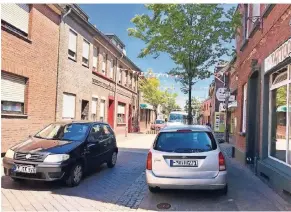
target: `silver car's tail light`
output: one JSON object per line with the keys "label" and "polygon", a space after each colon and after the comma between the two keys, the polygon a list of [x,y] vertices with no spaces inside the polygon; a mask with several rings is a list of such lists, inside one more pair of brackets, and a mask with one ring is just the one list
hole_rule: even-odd
{"label": "silver car's tail light", "polygon": [[226,170],[225,159],[222,153],[223,152],[219,152],[219,171],[225,171]]}

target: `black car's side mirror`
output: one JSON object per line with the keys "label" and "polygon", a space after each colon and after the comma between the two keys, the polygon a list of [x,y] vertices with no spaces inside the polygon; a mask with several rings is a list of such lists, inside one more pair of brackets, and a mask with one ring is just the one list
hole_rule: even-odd
{"label": "black car's side mirror", "polygon": [[218,142],[221,143],[225,143],[225,140],[223,139],[218,139]]}

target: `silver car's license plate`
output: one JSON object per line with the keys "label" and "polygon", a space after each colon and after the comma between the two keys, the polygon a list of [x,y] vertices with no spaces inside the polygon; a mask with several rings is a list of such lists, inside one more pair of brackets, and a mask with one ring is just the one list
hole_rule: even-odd
{"label": "silver car's license plate", "polygon": [[15,165],[14,170],[15,172],[28,173],[36,173],[36,168],[34,166],[30,165]]}
{"label": "silver car's license plate", "polygon": [[196,160],[170,160],[170,165],[173,167],[198,167],[198,161]]}

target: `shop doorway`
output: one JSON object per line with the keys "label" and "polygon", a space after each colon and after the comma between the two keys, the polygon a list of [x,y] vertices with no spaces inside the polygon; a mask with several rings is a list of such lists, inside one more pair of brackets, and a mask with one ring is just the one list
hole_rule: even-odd
{"label": "shop doorway", "polygon": [[109,99],[108,108],[108,123],[113,129],[114,127],[114,100]]}
{"label": "shop doorway", "polygon": [[259,78],[259,71],[255,71],[251,76],[248,81],[247,103],[248,107],[247,118],[247,126],[246,147],[246,163],[252,165],[255,163],[255,157],[258,156],[257,153],[258,144],[259,140],[259,117],[260,112],[259,107],[260,100],[259,91],[259,84],[260,86]]}

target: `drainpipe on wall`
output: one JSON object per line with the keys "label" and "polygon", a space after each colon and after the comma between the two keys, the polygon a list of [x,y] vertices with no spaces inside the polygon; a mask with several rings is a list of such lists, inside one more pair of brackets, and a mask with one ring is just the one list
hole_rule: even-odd
{"label": "drainpipe on wall", "polygon": [[[116,64],[117,66],[117,68],[115,74],[115,84],[114,99],[114,115],[113,113],[114,117],[114,130],[116,130],[117,125],[116,120],[117,122],[117,112],[116,114],[117,108],[117,85],[118,81],[117,83],[117,76],[118,72],[117,74],[118,66],[120,64]],[[120,61],[121,61],[122,57],[123,59],[124,54],[122,53],[121,57],[117,60]]]}
{"label": "drainpipe on wall", "polygon": [[55,107],[55,121],[57,121],[57,109],[58,103],[57,105],[58,99],[58,91],[59,81],[58,76],[59,78],[60,64],[61,63],[60,60],[61,60],[60,56],[61,44],[60,46],[61,40],[61,34],[63,21],[66,16],[71,12],[71,8],[63,15],[61,15],[61,18],[59,32],[59,36],[58,51],[58,55],[57,72],[57,77],[56,90]]}

